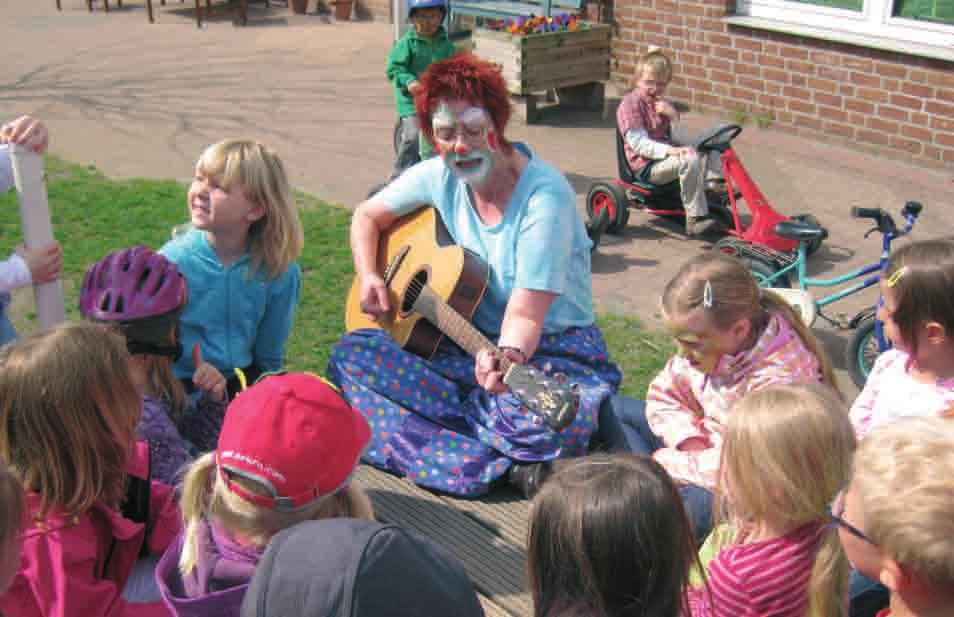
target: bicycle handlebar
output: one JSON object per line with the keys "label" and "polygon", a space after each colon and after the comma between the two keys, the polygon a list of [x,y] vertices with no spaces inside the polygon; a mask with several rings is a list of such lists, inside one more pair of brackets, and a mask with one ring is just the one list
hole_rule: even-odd
{"label": "bicycle handlebar", "polygon": [[902,235],[909,232],[915,223],[917,218],[923,209],[923,205],[918,202],[912,201],[908,201],[902,209],[901,213],[905,220],[905,226],[904,231],[899,233],[894,220],[890,214],[881,208],[871,208],[851,207],[851,215],[856,218],[867,218],[876,221],[878,231],[883,234],[887,234]]}

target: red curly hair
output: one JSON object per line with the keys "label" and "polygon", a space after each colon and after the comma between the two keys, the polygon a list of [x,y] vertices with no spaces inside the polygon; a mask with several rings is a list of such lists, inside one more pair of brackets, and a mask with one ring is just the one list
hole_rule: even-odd
{"label": "red curly hair", "polygon": [[430,144],[434,145],[432,118],[441,101],[457,99],[469,102],[488,111],[499,142],[499,148],[506,154],[512,153],[513,147],[503,134],[512,112],[509,90],[498,66],[490,62],[480,59],[468,52],[460,52],[448,59],[432,64],[420,77],[421,89],[415,97],[415,103],[418,122],[421,131]]}

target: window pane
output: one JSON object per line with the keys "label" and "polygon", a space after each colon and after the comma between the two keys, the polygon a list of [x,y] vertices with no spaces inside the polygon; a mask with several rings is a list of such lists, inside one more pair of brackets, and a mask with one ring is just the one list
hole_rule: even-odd
{"label": "window pane", "polygon": [[945,23],[954,25],[954,0],[895,0],[893,15],[901,17]]}
{"label": "window pane", "polygon": [[[834,8],[856,11],[861,11],[863,7],[863,0],[796,0],[794,1],[810,4]],[[940,1],[954,2],[954,0],[942,0]],[[900,3],[906,0],[898,0]],[[907,0],[910,1],[919,1],[917,0]]]}

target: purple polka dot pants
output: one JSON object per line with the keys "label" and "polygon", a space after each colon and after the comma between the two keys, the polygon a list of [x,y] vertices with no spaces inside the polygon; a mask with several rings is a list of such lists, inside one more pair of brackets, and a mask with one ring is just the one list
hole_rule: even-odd
{"label": "purple polka dot pants", "polygon": [[579,383],[580,409],[573,423],[559,434],[551,431],[509,392],[493,396],[475,384],[474,359],[446,340],[430,362],[403,350],[382,330],[358,330],[343,337],[332,352],[328,372],[352,406],[367,417],[374,437],[364,460],[375,466],[404,476],[419,485],[459,496],[476,496],[488,492],[493,482],[506,472],[512,461],[538,462],[583,454],[596,427],[599,406],[604,399],[616,392],[622,373],[610,360],[601,334],[596,325],[543,336],[531,364],[551,374],[563,373],[569,383]]}

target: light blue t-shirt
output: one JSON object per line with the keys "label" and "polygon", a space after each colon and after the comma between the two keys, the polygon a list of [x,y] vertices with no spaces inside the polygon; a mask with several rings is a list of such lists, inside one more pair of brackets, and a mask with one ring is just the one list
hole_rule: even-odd
{"label": "light blue t-shirt", "polygon": [[493,226],[485,225],[476,213],[467,184],[455,176],[438,157],[416,164],[376,195],[374,199],[388,204],[393,212],[404,215],[428,204],[437,210],[455,243],[477,254],[491,266],[489,284],[472,320],[478,328],[491,335],[499,334],[507,303],[513,289],[537,290],[559,294],[546,315],[543,332],[554,333],[576,326],[590,326],[593,322],[590,259],[591,243],[575,205],[575,194],[564,176],[555,168],[537,159],[525,144],[513,144],[530,159],[519,179],[500,223]]}

